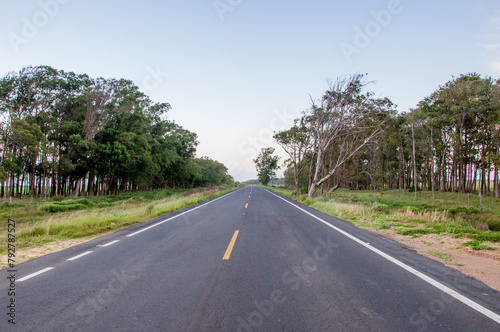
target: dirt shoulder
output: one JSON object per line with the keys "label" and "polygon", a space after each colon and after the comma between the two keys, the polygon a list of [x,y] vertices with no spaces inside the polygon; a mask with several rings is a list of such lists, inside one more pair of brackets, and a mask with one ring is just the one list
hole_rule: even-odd
{"label": "dirt shoulder", "polygon": [[[24,248],[16,249],[15,265],[17,265],[26,261],[46,255],[52,253],[57,252],[81,243],[91,240],[92,238],[85,237],[87,238],[72,239],[63,241],[61,240],[56,240],[36,247]],[[0,258],[0,266],[2,269],[7,267],[8,259],[8,255],[2,255]]]}
{"label": "dirt shoulder", "polygon": [[464,274],[475,278],[495,289],[500,291],[500,244],[490,244],[489,247],[496,250],[474,250],[469,247],[459,248],[462,244],[471,240],[464,238],[453,238],[452,236],[441,234],[429,234],[418,237],[413,237],[396,234],[394,230],[371,230],[404,244],[415,250],[420,254],[439,261],[452,268],[456,269]]}

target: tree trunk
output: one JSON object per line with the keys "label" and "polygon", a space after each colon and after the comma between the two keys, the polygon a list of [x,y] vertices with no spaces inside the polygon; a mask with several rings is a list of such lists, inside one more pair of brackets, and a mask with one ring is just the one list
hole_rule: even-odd
{"label": "tree trunk", "polygon": [[316,162],[314,176],[312,182],[310,186],[308,196],[312,198],[315,194],[317,190],[319,185],[318,183],[323,166],[324,158],[324,152],[322,149],[318,149]]}
{"label": "tree trunk", "polygon": [[417,176],[416,157],[415,140],[414,131],[414,127],[412,123],[412,131],[413,149],[413,155],[414,173],[414,180],[413,180],[415,192],[415,198],[417,198],[417,187],[418,185],[417,180]]}
{"label": "tree trunk", "polygon": [[496,198],[500,198],[500,191],[499,174],[499,170],[498,166],[495,165],[494,180],[494,184],[495,196]]}

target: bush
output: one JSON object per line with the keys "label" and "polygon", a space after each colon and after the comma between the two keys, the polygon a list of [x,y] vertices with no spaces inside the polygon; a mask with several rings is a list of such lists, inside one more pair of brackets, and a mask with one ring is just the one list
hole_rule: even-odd
{"label": "bush", "polygon": [[408,209],[413,212],[413,213],[418,214],[422,212],[422,209],[414,206],[407,206],[406,209]]}
{"label": "bush", "polygon": [[470,214],[475,214],[480,213],[480,210],[479,209],[475,207],[457,206],[456,207],[452,207],[448,209],[449,213],[452,215],[457,215],[461,213]]}
{"label": "bush", "polygon": [[[410,186],[408,190],[408,192],[415,192],[415,186]],[[417,192],[422,191],[422,190],[421,188],[417,186]]]}
{"label": "bush", "polygon": [[100,208],[109,207],[112,205],[112,204],[108,202],[100,202],[100,204],[99,202],[97,206]]}
{"label": "bush", "polygon": [[83,204],[74,203],[72,204],[56,204],[56,202],[54,202],[41,206],[42,210],[52,213],[60,212],[83,209],[87,208],[87,206]]}
{"label": "bush", "polygon": [[53,201],[58,202],[63,200],[63,196],[59,195],[55,195],[57,196],[53,196],[52,199]]}
{"label": "bush", "polygon": [[358,198],[353,194],[348,194],[347,197],[349,203],[351,203],[358,202]]}
{"label": "bush", "polygon": [[154,208],[154,204],[149,204],[146,208],[145,214],[148,215],[152,213]]}
{"label": "bush", "polygon": [[307,205],[311,205],[313,202],[313,200],[309,197],[308,197],[302,202]]}
{"label": "bush", "polygon": [[487,226],[485,227],[491,231],[500,232],[500,216],[487,213],[489,214],[484,214],[476,215],[467,218],[470,224],[482,224]]}
{"label": "bush", "polygon": [[489,220],[485,223],[487,223],[489,230],[494,231],[500,232],[500,220]]}
{"label": "bush", "polygon": [[389,210],[389,206],[385,204],[381,203],[377,203],[379,204],[375,204],[374,209],[377,212],[388,212]]}

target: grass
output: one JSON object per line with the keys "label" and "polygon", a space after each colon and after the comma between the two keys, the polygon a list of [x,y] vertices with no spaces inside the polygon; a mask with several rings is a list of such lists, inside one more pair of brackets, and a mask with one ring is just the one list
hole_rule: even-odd
{"label": "grass", "polygon": [[429,251],[431,252],[427,253],[433,256],[443,260],[445,263],[449,263],[452,259],[452,255],[450,254],[443,253],[434,251]]}
{"label": "grass", "polygon": [[360,227],[372,229],[393,229],[396,233],[407,236],[417,237],[427,234],[447,234],[459,238],[466,238],[470,239],[465,245],[477,250],[489,248],[482,243],[493,242],[500,242],[500,199],[489,197],[483,197],[483,204],[479,205],[479,197],[467,194],[447,193],[436,192],[433,200],[431,192],[420,191],[416,200],[414,194],[401,190],[396,190],[379,192],[365,191],[354,191],[343,189],[338,190],[331,194],[317,196],[313,199],[303,195],[293,195],[293,191],[282,187],[266,187],[269,189],[331,215],[350,221]]}
{"label": "grass", "polygon": [[165,214],[170,213],[237,189],[236,187],[215,187],[190,190],[161,190],[113,195],[61,200],[21,200],[17,200],[0,204],[0,218],[5,221],[0,226],[0,241],[2,245],[0,253],[7,253],[7,218],[16,219],[16,249],[23,248],[35,247],[51,241],[91,237],[115,231]]}

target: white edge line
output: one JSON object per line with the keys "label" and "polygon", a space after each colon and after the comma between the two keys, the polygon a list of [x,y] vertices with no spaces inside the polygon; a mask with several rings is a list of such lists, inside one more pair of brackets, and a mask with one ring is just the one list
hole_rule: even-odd
{"label": "white edge line", "polygon": [[68,261],[72,261],[84,256],[89,254],[93,252],[94,251],[88,251],[83,253],[68,259],[66,260]]}
{"label": "white edge line", "polygon": [[475,302],[448,287],[426,275],[409,266],[387,254],[379,250],[350,234],[327,222],[302,208],[292,203],[270,191],[266,189],[265,190],[300,210],[318,220],[342,234],[381,256],[411,273],[430,284],[439,289],[463,303],[482,314],[490,318],[500,324],[500,315],[499,315]]}
{"label": "white edge line", "polygon": [[161,221],[150,226],[142,229],[138,231],[131,234],[127,235],[127,237],[131,237],[157,226],[158,226],[166,222],[176,218],[193,211],[207,205],[212,203],[222,198],[227,197],[231,195],[237,191],[238,190],[236,190],[232,192],[219,197],[215,199],[196,207],[184,212],[177,215]]}
{"label": "white edge line", "polygon": [[26,276],[17,280],[19,282],[20,282],[24,281],[41,274],[53,269],[55,268],[53,267],[49,267],[34,273]]}
{"label": "white edge line", "polygon": [[106,247],[118,242],[119,242],[119,240],[115,240],[113,241],[103,245],[100,246],[102,247]]}

